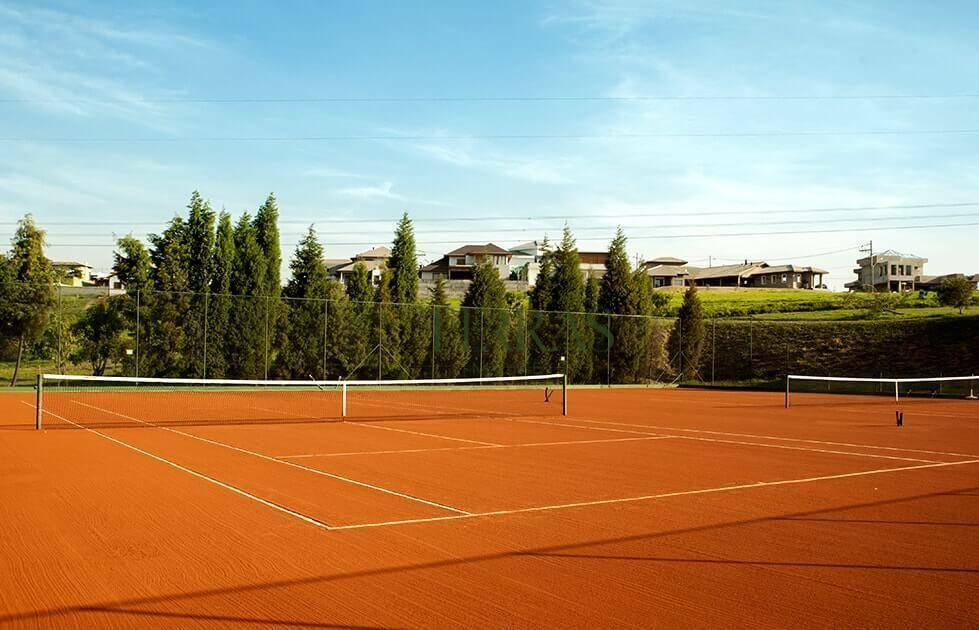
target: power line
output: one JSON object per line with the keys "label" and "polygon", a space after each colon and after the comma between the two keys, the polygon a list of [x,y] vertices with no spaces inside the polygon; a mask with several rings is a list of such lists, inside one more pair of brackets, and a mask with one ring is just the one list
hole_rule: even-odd
{"label": "power line", "polygon": [[624,133],[506,134],[432,135],[402,135],[380,134],[352,135],[264,136],[237,136],[163,137],[0,137],[0,143],[98,144],[129,144],[213,143],[224,142],[316,142],[401,141],[503,140],[579,140],[620,139],[721,138],[810,137],[955,135],[979,133],[978,128],[962,128],[958,129],[885,130],[760,131],[756,132],[648,132]]}
{"label": "power line", "polygon": [[[684,209],[658,212],[601,214],[507,215],[468,217],[413,218],[412,223],[431,223],[505,221],[526,221],[567,220],[612,218],[618,219],[655,218],[688,214],[700,216],[817,213],[837,213],[889,210],[907,210],[974,207],[979,206],[979,201],[967,201],[963,202],[945,202],[910,204],[805,208],[795,209],[735,210],[718,210]],[[382,223],[395,223],[400,217],[389,218],[329,218],[298,220],[279,220],[280,225],[296,224],[302,225]],[[159,226],[165,224],[168,220],[150,222],[131,222],[120,220],[118,221],[47,221],[39,222],[46,226]],[[0,226],[11,226],[18,225],[16,221],[0,222]]]}
{"label": "power line", "polygon": [[[865,220],[862,218],[835,218],[831,219],[810,219],[748,222],[744,221],[721,223],[692,223],[653,225],[619,225],[623,230],[637,230],[687,228],[709,228],[743,226],[834,224],[850,223]],[[539,232],[548,230],[539,226],[517,228],[490,228],[486,231],[493,234]],[[472,229],[432,229],[422,233],[427,235],[438,234],[473,234]],[[979,213],[952,213],[929,215],[929,219],[940,219],[974,217],[979,217]],[[612,226],[586,226],[574,228],[574,233],[602,231],[608,232]],[[81,233],[77,234],[65,233],[54,233],[49,236],[69,236],[83,238],[108,236],[104,233]],[[878,216],[876,220],[886,220],[903,221],[922,220],[920,216]],[[365,229],[355,232],[330,232],[331,237],[342,237],[364,235]],[[367,230],[367,232],[375,232],[379,229]],[[630,236],[631,239],[639,236]]]}
{"label": "power line", "polygon": [[570,95],[530,96],[509,95],[499,96],[361,96],[344,97],[338,96],[304,97],[168,97],[125,99],[100,99],[84,98],[44,99],[14,98],[0,99],[0,103],[19,104],[80,104],[97,105],[104,104],[123,105],[146,104],[293,104],[366,103],[442,103],[465,102],[486,103],[512,102],[614,102],[674,101],[827,101],[878,100],[946,100],[979,98],[979,93],[965,93],[925,94],[870,94],[832,95],[794,94],[772,95],[681,95],[577,96]]}
{"label": "power line", "polygon": [[[979,222],[894,226],[874,226],[843,228],[797,231],[751,232],[705,233],[643,235],[629,238],[633,241],[640,240],[660,240],[696,238],[749,237],[759,237],[785,235],[799,235],[853,232],[907,230],[911,229],[924,230],[974,226],[979,226]],[[324,243],[324,247],[353,246],[359,246],[368,247],[377,245],[377,241],[369,242],[340,242]],[[87,243],[51,243],[49,247],[111,247],[111,245]],[[460,241],[419,241],[417,245],[457,245]],[[585,241],[608,240],[601,237],[579,239]],[[300,243],[281,243],[286,247],[295,247]]]}

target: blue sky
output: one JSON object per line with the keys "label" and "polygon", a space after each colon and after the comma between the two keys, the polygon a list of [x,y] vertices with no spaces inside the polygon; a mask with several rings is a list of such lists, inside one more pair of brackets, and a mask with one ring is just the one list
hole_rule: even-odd
{"label": "blue sky", "polygon": [[[874,245],[927,256],[929,273],[979,270],[979,16],[971,2],[776,2],[351,2],[23,3],[0,0],[0,235],[6,241],[17,218],[30,211],[48,231],[52,258],[80,258],[101,269],[110,266],[112,236],[158,230],[197,188],[218,208],[252,212],[271,190],[279,197],[285,251],[314,220],[330,257],[343,257],[388,240],[394,219],[407,209],[414,219],[425,261],[459,244],[489,240],[507,246],[561,231],[566,215],[583,251],[603,249],[617,224],[625,226],[635,256],[674,255],[705,265],[748,258],[816,264],[830,269],[832,286],[851,280],[857,244],[873,238]],[[809,209],[919,205],[930,208],[800,212]],[[935,229],[883,229],[917,225],[951,225]],[[484,221],[458,221],[478,217],[523,217]]]}

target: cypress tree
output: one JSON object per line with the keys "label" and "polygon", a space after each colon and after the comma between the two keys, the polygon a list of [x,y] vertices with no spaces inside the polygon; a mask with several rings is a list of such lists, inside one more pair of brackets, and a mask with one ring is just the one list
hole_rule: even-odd
{"label": "cypress tree", "polygon": [[206,348],[206,330],[209,307],[209,296],[213,267],[213,254],[215,238],[215,214],[207,201],[203,200],[198,192],[194,190],[188,208],[188,216],[186,228],[186,236],[188,252],[188,288],[191,293],[189,297],[189,310],[186,321],[186,362],[191,374],[202,377],[206,372],[205,360]]}
{"label": "cypress tree", "polygon": [[605,264],[606,271],[601,280],[598,301],[598,310],[603,313],[616,314],[635,314],[631,302],[633,290],[633,271],[629,261],[626,247],[627,239],[620,226],[609,246],[608,257]]}
{"label": "cypress tree", "polygon": [[267,299],[264,294],[267,287],[266,266],[262,250],[258,243],[256,231],[249,214],[245,212],[236,224],[233,233],[235,254],[231,277],[231,284],[239,295],[231,299],[230,324],[225,338],[229,361],[226,369],[229,376],[241,378],[262,378],[264,374],[266,343]]}
{"label": "cypress tree", "polygon": [[600,280],[594,276],[589,276],[585,286],[585,297],[584,301],[586,313],[595,313],[599,312]]}
{"label": "cypress tree", "polygon": [[686,380],[691,380],[699,377],[699,369],[706,333],[702,305],[695,282],[691,284],[684,294],[684,299],[678,315],[677,326],[678,344],[682,358],[682,377]]}
{"label": "cypress tree", "polygon": [[275,368],[278,375],[290,378],[302,378],[323,373],[324,349],[324,327],[328,309],[323,306],[329,295],[330,288],[328,275],[323,259],[323,247],[319,242],[314,229],[311,225],[306,234],[300,242],[290,263],[291,276],[283,292],[285,330],[276,360]]}
{"label": "cypress tree", "polygon": [[[361,260],[353,265],[352,273],[348,276],[346,284],[346,292],[351,310],[349,330],[349,338],[352,355],[350,369],[362,364],[367,358],[367,354],[375,343],[377,325],[373,302],[374,296],[367,268]],[[363,369],[358,371],[360,376],[365,376]]]}
{"label": "cypress tree", "polygon": [[398,322],[398,330],[400,342],[400,356],[403,372],[418,377],[430,370],[431,328],[431,310],[418,305],[418,266],[415,240],[412,223],[407,213],[404,213],[397,226],[392,245],[391,255],[387,262],[387,266],[391,273],[390,285],[391,301],[397,303],[391,307]]}
{"label": "cypress tree", "polygon": [[560,333],[562,326],[560,318],[550,313],[554,293],[557,291],[554,274],[554,253],[546,236],[541,246],[543,252],[539,265],[539,270],[535,284],[530,294],[530,308],[527,321],[529,355],[528,360],[533,373],[540,374],[553,372],[557,366],[557,358],[563,351],[563,338]]}
{"label": "cypress tree", "polygon": [[[130,234],[118,239],[114,259],[113,271],[126,290],[125,294],[116,298],[116,303],[120,306],[130,338],[136,352],[124,357],[124,374],[135,375],[143,374],[138,370],[137,361],[141,363],[139,354],[145,353],[145,342],[142,349],[136,347],[137,334],[143,340],[148,339],[150,319],[150,305],[152,301],[152,262],[149,253],[143,243]],[[140,328],[137,332],[137,321]]]}
{"label": "cypress tree", "polygon": [[373,340],[377,348],[381,368],[376,371],[372,370],[368,373],[379,374],[380,377],[399,378],[410,378],[410,374],[402,363],[401,328],[397,305],[392,304],[392,285],[394,274],[391,269],[385,268],[382,273],[380,282],[375,291],[375,310],[373,320],[373,328],[376,336]]}
{"label": "cypress tree", "polygon": [[464,326],[470,326],[470,338],[474,341],[470,345],[470,373],[486,376],[498,376],[503,374],[506,356],[509,330],[507,312],[506,289],[496,267],[488,260],[479,264],[474,268],[472,280],[462,301],[463,310],[462,314]]}
{"label": "cypress tree", "polygon": [[280,237],[278,227],[279,212],[275,195],[271,192],[264,203],[259,207],[254,220],[255,237],[262,254],[266,268],[260,293],[272,297],[278,297],[281,292],[281,258]]}
{"label": "cypress tree", "polygon": [[161,235],[150,234],[153,286],[151,298],[148,302],[149,321],[144,342],[141,338],[141,374],[154,376],[177,377],[199,376],[198,366],[190,366],[187,361],[187,338],[190,307],[189,282],[190,257],[187,224],[181,217],[175,215]]}
{"label": "cypress tree", "polygon": [[550,310],[563,313],[564,324],[563,329],[564,341],[561,346],[566,357],[567,367],[555,366],[560,372],[566,369],[570,379],[584,383],[590,378],[592,367],[591,363],[593,339],[593,333],[582,314],[585,310],[585,285],[575,240],[568,226],[565,226],[561,244],[555,249],[554,266],[554,286],[558,288],[552,295]]}
{"label": "cypress tree", "polygon": [[461,374],[469,358],[469,353],[462,335],[458,316],[452,312],[448,304],[444,280],[440,277],[430,289],[430,303],[433,313],[435,334],[432,341],[434,354],[434,371],[431,378],[454,378]]}
{"label": "cypress tree", "polygon": [[[609,252],[605,265],[606,271],[600,282],[598,301],[598,311],[612,315],[608,320],[614,353],[606,347],[595,353],[599,363],[598,372],[612,382],[625,382],[636,381],[641,370],[641,348],[645,345],[643,320],[628,316],[639,315],[643,300],[642,289],[636,285],[636,277],[628,258],[626,247],[627,239],[622,229],[618,228],[609,246]],[[598,343],[609,343],[607,337]]]}
{"label": "cypress tree", "polygon": [[351,274],[347,278],[346,291],[350,300],[356,304],[364,304],[372,301],[373,297],[373,290],[371,286],[367,268],[363,261],[359,261],[354,264]]}
{"label": "cypress tree", "polygon": [[232,305],[232,277],[235,261],[234,231],[230,214],[223,210],[219,214],[214,247],[211,257],[211,278],[208,315],[208,324],[209,346],[207,365],[208,377],[221,378],[227,375],[227,366],[233,358],[228,355],[226,340],[230,334],[230,316]]}
{"label": "cypress tree", "polygon": [[392,272],[390,286],[392,301],[400,303],[415,303],[418,298],[418,266],[415,240],[412,223],[406,211],[398,223],[392,245],[391,255],[387,262],[387,266]]}

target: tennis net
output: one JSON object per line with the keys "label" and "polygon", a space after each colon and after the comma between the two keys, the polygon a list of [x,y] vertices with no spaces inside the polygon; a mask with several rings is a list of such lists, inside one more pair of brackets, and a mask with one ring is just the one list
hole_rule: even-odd
{"label": "tennis net", "polygon": [[[866,402],[879,402],[883,401],[908,402],[940,399],[945,400],[975,400],[979,385],[979,378],[974,375],[924,378],[874,378],[792,375],[788,375],[786,379],[785,400],[786,407],[804,404],[829,404],[833,398],[848,395],[863,396]],[[846,399],[850,405],[855,399]]]}
{"label": "tennis net", "polygon": [[143,426],[197,425],[368,421],[438,418],[475,418],[567,415],[567,384],[563,374],[472,378],[356,381],[194,379],[114,377],[44,374],[38,377],[36,388],[36,428],[100,428]]}

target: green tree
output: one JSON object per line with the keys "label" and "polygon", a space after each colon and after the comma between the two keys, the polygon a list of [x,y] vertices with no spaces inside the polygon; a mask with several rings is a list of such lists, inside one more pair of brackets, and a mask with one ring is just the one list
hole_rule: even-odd
{"label": "green tree", "polygon": [[104,375],[109,361],[121,358],[124,349],[123,334],[126,324],[122,301],[118,299],[124,296],[118,296],[97,301],[86,309],[82,317],[72,325],[72,332],[78,340],[77,347],[70,357],[73,362],[89,362],[94,376]]}
{"label": "green tree", "polygon": [[385,268],[382,272],[380,281],[375,291],[375,314],[373,319],[374,325],[373,329],[376,335],[373,341],[376,348],[378,363],[374,364],[378,367],[377,374],[379,378],[410,378],[411,374],[402,363],[402,346],[401,329],[398,306],[393,304],[392,285],[394,274],[391,269]]}
{"label": "green tree", "polygon": [[415,239],[412,223],[407,213],[404,213],[397,226],[393,241],[391,255],[386,264],[391,273],[390,284],[391,301],[396,304],[391,308],[398,321],[398,331],[400,342],[400,362],[404,372],[412,377],[419,377],[430,370],[431,328],[431,311],[418,303],[418,267]]}
{"label": "green tree", "polygon": [[470,345],[470,372],[484,376],[498,376],[503,374],[507,350],[509,327],[505,285],[500,277],[498,269],[488,260],[475,266],[472,280],[462,301],[462,325],[470,330],[469,338],[475,340]]}
{"label": "green tree", "polygon": [[175,216],[162,233],[148,236],[151,244],[150,255],[153,266],[153,288],[148,304],[148,319],[145,338],[141,337],[141,371],[148,375],[168,377],[199,376],[198,366],[189,366],[187,359],[187,340],[190,305],[189,283],[190,253],[187,235],[187,224],[181,217]]}
{"label": "green tree", "polygon": [[601,280],[598,300],[600,312],[612,314],[634,314],[633,301],[634,290],[633,283],[633,270],[628,258],[628,254],[626,249],[627,239],[620,226],[609,246],[608,256],[605,263],[605,273]]}
{"label": "green tree", "polygon": [[458,315],[453,313],[448,303],[444,280],[440,277],[430,289],[430,304],[433,311],[434,327],[433,349],[434,353],[434,371],[431,378],[453,378],[459,376],[469,360],[469,352],[462,334]]}
{"label": "green tree", "polygon": [[227,367],[234,359],[229,354],[226,341],[230,334],[230,320],[233,301],[232,292],[232,279],[236,257],[235,253],[234,230],[230,214],[223,210],[219,214],[213,251],[210,255],[211,261],[211,278],[208,315],[208,340],[207,375],[213,378],[221,378],[227,376]]}
{"label": "green tree", "polygon": [[327,321],[330,280],[323,260],[324,250],[318,239],[315,229],[311,226],[297,247],[290,264],[291,276],[283,292],[285,309],[285,330],[276,360],[276,374],[290,378],[303,378],[319,374],[323,379],[326,336],[325,326]]}
{"label": "green tree", "polygon": [[975,302],[974,292],[976,288],[976,282],[969,279],[963,276],[956,275],[945,278],[937,289],[937,293],[940,304],[951,307],[958,308],[960,314],[964,313],[964,309]]}
{"label": "green tree", "polygon": [[418,298],[418,266],[415,240],[412,223],[407,213],[404,213],[397,226],[392,245],[391,255],[387,262],[387,267],[392,271],[391,284],[391,293],[392,301],[400,303],[415,303]]}
{"label": "green tree", "polygon": [[[374,290],[372,286],[367,267],[363,261],[357,261],[347,279],[345,288],[350,307],[349,341],[352,354],[352,365],[348,366],[347,375],[353,376],[352,371],[366,361],[369,351],[376,346],[377,323],[374,303]],[[364,370],[358,370],[362,376]]]}
{"label": "green tree", "polygon": [[234,359],[228,361],[227,374],[232,377],[243,378],[262,378],[265,373],[265,362],[267,347],[266,329],[269,322],[268,300],[265,296],[267,267],[262,250],[258,242],[255,228],[248,213],[244,213],[236,224],[233,233],[235,254],[231,277],[231,283],[237,295],[231,300],[228,332],[225,337],[227,357]]}
{"label": "green tree", "polygon": [[558,348],[563,348],[562,322],[559,317],[550,313],[554,295],[559,289],[555,283],[555,255],[546,236],[542,244],[542,254],[539,264],[539,270],[535,284],[530,294],[530,308],[527,321],[529,355],[528,359],[532,372],[537,374],[552,373],[558,368],[558,356],[564,352]]}
{"label": "green tree", "polygon": [[682,377],[686,380],[693,380],[699,376],[699,368],[706,335],[702,304],[695,284],[691,284],[685,293],[683,303],[679,312],[677,324],[677,333],[679,337],[679,345],[682,363]]}
{"label": "green tree", "polygon": [[54,275],[50,262],[44,255],[45,232],[36,226],[33,216],[29,214],[19,221],[13,238],[10,253],[3,261],[2,283],[0,283],[0,324],[3,336],[16,340],[17,346],[15,365],[10,384],[16,385],[25,348],[34,342],[43,334],[55,303]]}
{"label": "green tree", "polygon": [[591,313],[595,313],[599,312],[600,281],[597,277],[590,275],[587,280],[585,287],[584,304],[586,312]]}
{"label": "green tree", "polygon": [[272,297],[278,297],[281,292],[281,256],[280,237],[278,227],[279,212],[275,195],[271,193],[257,211],[254,221],[255,238],[262,253],[262,257],[266,268],[260,294]]}
{"label": "green tree", "polygon": [[130,234],[118,239],[114,257],[113,272],[126,289],[126,293],[118,298],[119,309],[125,321],[136,352],[124,360],[124,374],[139,375],[140,351],[138,339],[147,340],[150,321],[150,305],[152,301],[152,262],[148,251],[141,241]]}
{"label": "green tree", "polygon": [[357,261],[354,265],[351,273],[348,277],[346,287],[346,291],[349,299],[355,303],[365,304],[373,300],[373,293],[367,267],[362,261]]}
{"label": "green tree", "polygon": [[187,286],[190,293],[188,297],[189,309],[186,318],[186,340],[185,357],[188,373],[197,376],[206,376],[207,325],[209,306],[209,294],[212,280],[214,260],[213,255],[215,240],[215,214],[208,202],[204,200],[198,192],[194,190],[188,208],[188,217],[186,227],[186,238],[188,254]]}
{"label": "green tree", "polygon": [[575,240],[568,226],[565,226],[561,243],[555,250],[554,261],[554,285],[560,289],[552,292],[550,310],[564,314],[564,333],[563,353],[566,358],[566,367],[558,370],[567,372],[569,379],[578,382],[586,382],[590,379],[592,368],[592,350],[594,335],[583,314],[585,310],[585,284]]}

